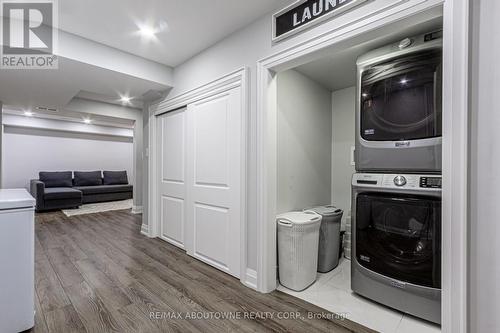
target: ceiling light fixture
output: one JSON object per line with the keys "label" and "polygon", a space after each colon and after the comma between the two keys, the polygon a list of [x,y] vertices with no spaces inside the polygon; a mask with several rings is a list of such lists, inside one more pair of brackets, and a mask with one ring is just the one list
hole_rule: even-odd
{"label": "ceiling light fixture", "polygon": [[91,123],[91,119],[87,118],[86,118],[82,121],[86,124],[90,124]]}
{"label": "ceiling light fixture", "polygon": [[157,34],[170,31],[169,27],[166,21],[162,20],[159,21],[155,23],[149,20],[150,21],[140,23],[136,23],[138,28],[137,34],[141,36],[143,38],[149,40],[156,40],[157,38]]}
{"label": "ceiling light fixture", "polygon": [[127,96],[121,96],[120,101],[124,103],[130,103],[131,99],[131,97]]}
{"label": "ceiling light fixture", "polygon": [[405,78],[401,79],[400,83],[404,85],[407,84],[408,80],[407,82],[407,79],[403,79]]}
{"label": "ceiling light fixture", "polygon": [[33,112],[29,111],[25,111],[24,114],[26,116],[30,117],[34,115]]}
{"label": "ceiling light fixture", "polygon": [[154,38],[157,32],[156,29],[153,28],[148,26],[142,26],[139,31],[142,36],[148,38]]}

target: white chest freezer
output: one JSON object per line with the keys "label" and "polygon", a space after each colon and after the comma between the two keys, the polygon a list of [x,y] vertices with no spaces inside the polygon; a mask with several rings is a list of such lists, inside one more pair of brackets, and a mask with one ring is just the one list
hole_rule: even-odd
{"label": "white chest freezer", "polygon": [[0,333],[17,333],[32,328],[34,324],[34,215],[35,199],[24,189],[0,189]]}

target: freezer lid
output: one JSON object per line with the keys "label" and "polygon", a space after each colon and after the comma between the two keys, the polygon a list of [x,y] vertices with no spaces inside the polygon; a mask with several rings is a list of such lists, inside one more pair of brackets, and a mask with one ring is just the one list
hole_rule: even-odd
{"label": "freezer lid", "polygon": [[26,189],[0,189],[0,210],[6,210],[24,208],[33,208],[36,202],[35,200]]}

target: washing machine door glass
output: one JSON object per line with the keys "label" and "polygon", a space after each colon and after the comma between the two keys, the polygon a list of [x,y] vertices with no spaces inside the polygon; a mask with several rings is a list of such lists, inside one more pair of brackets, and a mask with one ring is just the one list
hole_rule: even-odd
{"label": "washing machine door glass", "polygon": [[442,136],[441,95],[442,58],[440,49],[410,55],[375,65],[363,71],[361,81],[360,134],[363,139],[369,141],[395,141],[423,139]]}
{"label": "washing machine door glass", "polygon": [[441,198],[413,196],[401,194],[362,193],[357,196],[355,229],[356,257],[359,264],[372,271],[398,280],[422,286],[437,288],[441,287]]}

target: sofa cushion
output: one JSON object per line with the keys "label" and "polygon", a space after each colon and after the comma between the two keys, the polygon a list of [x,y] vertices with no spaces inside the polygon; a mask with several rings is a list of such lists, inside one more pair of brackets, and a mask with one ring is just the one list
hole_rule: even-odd
{"label": "sofa cushion", "polygon": [[51,188],[45,188],[44,195],[44,199],[47,200],[73,199],[83,198],[82,197],[82,192],[78,190],[72,188],[64,187],[55,187]]}
{"label": "sofa cushion", "polygon": [[46,188],[65,187],[72,187],[72,171],[65,171],[63,172],[39,172],[39,180],[43,182]]}
{"label": "sofa cushion", "polygon": [[74,186],[94,186],[101,185],[103,184],[102,175],[101,171],[92,171],[88,172],[76,171],[74,173]]}
{"label": "sofa cushion", "polygon": [[127,185],[128,183],[127,172],[125,171],[103,171],[104,179],[104,185]]}
{"label": "sofa cushion", "polygon": [[132,192],[133,190],[133,186],[131,185],[102,185],[100,186],[83,186],[75,187],[74,189],[81,191],[84,195],[91,195],[96,194],[111,193]]}

